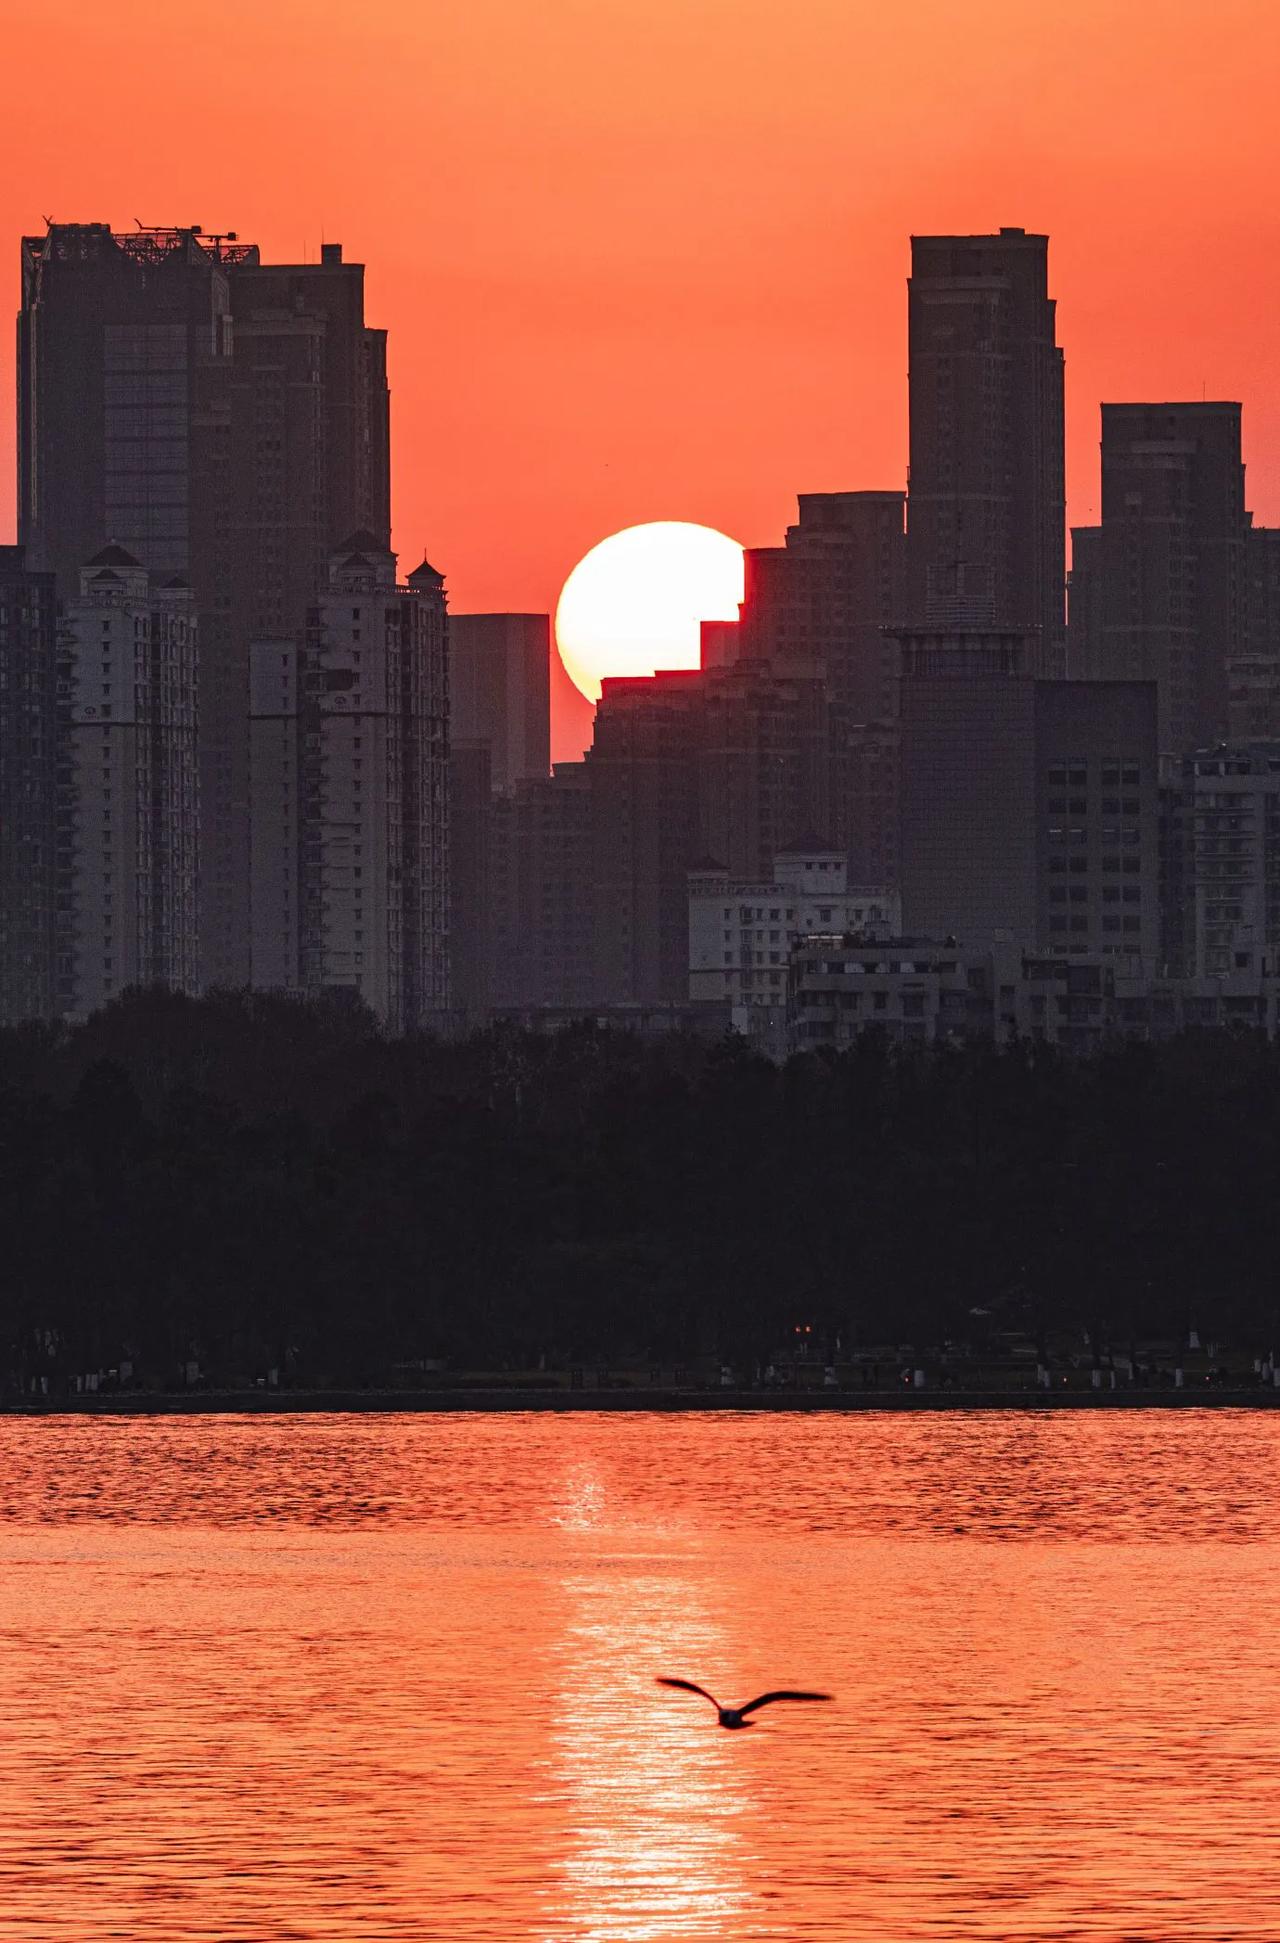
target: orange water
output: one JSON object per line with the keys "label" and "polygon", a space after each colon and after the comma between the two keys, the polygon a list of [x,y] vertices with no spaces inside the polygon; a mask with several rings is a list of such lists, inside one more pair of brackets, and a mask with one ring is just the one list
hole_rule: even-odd
{"label": "orange water", "polygon": [[[1280,1481],[1280,1418],[1246,1411],[1052,1416],[472,1416],[0,1422],[0,1938],[42,1943],[140,1939],[629,1943],[688,1938],[934,1943],[941,1939],[1280,1939]],[[700,1679],[733,1701],[774,1683],[829,1687],[837,1706],[766,1710],[750,1733],[720,1733],[705,1703],[654,1686],[658,1671]]]}

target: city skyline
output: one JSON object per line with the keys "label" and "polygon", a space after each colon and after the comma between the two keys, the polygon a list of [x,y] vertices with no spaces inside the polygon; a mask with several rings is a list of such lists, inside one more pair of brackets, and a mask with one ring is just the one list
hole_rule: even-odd
{"label": "city skyline", "polygon": [[[336,237],[369,269],[368,314],[391,333],[397,548],[409,560],[429,541],[460,611],[551,611],[565,575],[593,542],[636,520],[701,519],[748,545],[774,544],[796,491],[892,490],[905,480],[907,425],[904,326],[910,233],[968,233],[1015,223],[1052,236],[1051,276],[1067,363],[1068,519],[1080,526],[1099,518],[1098,406],[1103,400],[1241,398],[1251,506],[1262,523],[1280,518],[1280,408],[1268,387],[1267,307],[1277,224],[1265,203],[1265,123],[1248,114],[1280,32],[1263,6],[1239,0],[1214,15],[1117,27],[1109,8],[1078,8],[1069,35],[993,0],[958,24],[934,7],[909,42],[895,24],[844,6],[819,9],[830,62],[775,34],[763,7],[695,5],[654,21],[629,4],[601,18],[535,23],[497,0],[425,30],[387,3],[298,47],[291,101],[266,95],[275,28],[220,21],[217,63],[200,63],[200,29],[155,21],[137,0],[112,17],[113,50],[147,33],[152,78],[182,83],[157,89],[143,147],[85,65],[59,83],[58,125],[77,134],[51,142],[53,108],[24,97],[9,127],[0,224],[9,235],[38,232],[43,220],[200,221],[254,238],[268,258],[294,260]],[[438,146],[420,152],[414,117],[385,112],[430,78]],[[0,533],[12,530],[12,426],[0,423]],[[305,186],[261,166],[262,153],[309,156]],[[38,51],[33,15],[13,36],[17,63]],[[322,142],[324,118],[341,113],[346,140]],[[0,339],[0,389],[11,385],[12,349]],[[250,121],[267,149],[226,139]],[[227,66],[236,67],[241,106],[227,107]],[[598,172],[579,168],[584,143],[604,158]]]}

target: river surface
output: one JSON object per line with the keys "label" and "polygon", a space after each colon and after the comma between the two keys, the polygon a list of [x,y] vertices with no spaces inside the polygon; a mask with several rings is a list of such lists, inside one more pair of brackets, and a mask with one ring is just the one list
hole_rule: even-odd
{"label": "river surface", "polygon": [[[0,1938],[28,1943],[260,1943],[440,1939],[442,1943],[650,1943],[650,1939],[866,1943],[1280,1939],[1280,1418],[1265,1412],[1073,1412],[1069,1414],[386,1416],[0,1421]],[[722,1733],[705,1702],[655,1686],[659,1672],[698,1679],[731,1701],[780,1684],[829,1689],[835,1705],[770,1707],[750,1732]]]}

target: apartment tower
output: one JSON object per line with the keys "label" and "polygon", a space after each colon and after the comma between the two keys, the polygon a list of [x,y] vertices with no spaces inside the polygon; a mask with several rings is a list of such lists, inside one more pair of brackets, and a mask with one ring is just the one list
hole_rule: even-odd
{"label": "apartment tower", "polygon": [[1037,675],[1065,675],[1065,514],[1063,354],[1056,341],[1055,303],[1048,293],[1048,237],[1006,227],[996,235],[913,237],[909,289],[910,472],[907,505],[907,615],[913,624],[993,627],[1029,635]]}

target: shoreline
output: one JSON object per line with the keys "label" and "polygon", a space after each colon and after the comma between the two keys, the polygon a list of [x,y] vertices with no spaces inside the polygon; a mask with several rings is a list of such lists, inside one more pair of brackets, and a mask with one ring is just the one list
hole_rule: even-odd
{"label": "shoreline", "polygon": [[1280,1390],[1248,1389],[1092,1392],[1015,1391],[753,1392],[749,1391],[492,1389],[389,1392],[352,1390],[280,1392],[242,1391],[101,1395],[61,1398],[17,1398],[0,1402],[0,1416],[17,1418],[227,1415],[589,1413],[616,1412],[670,1414],[729,1413],[838,1414],[884,1412],[1020,1411],[1033,1414],[1064,1410],[1229,1409],[1268,1410],[1280,1408]]}

